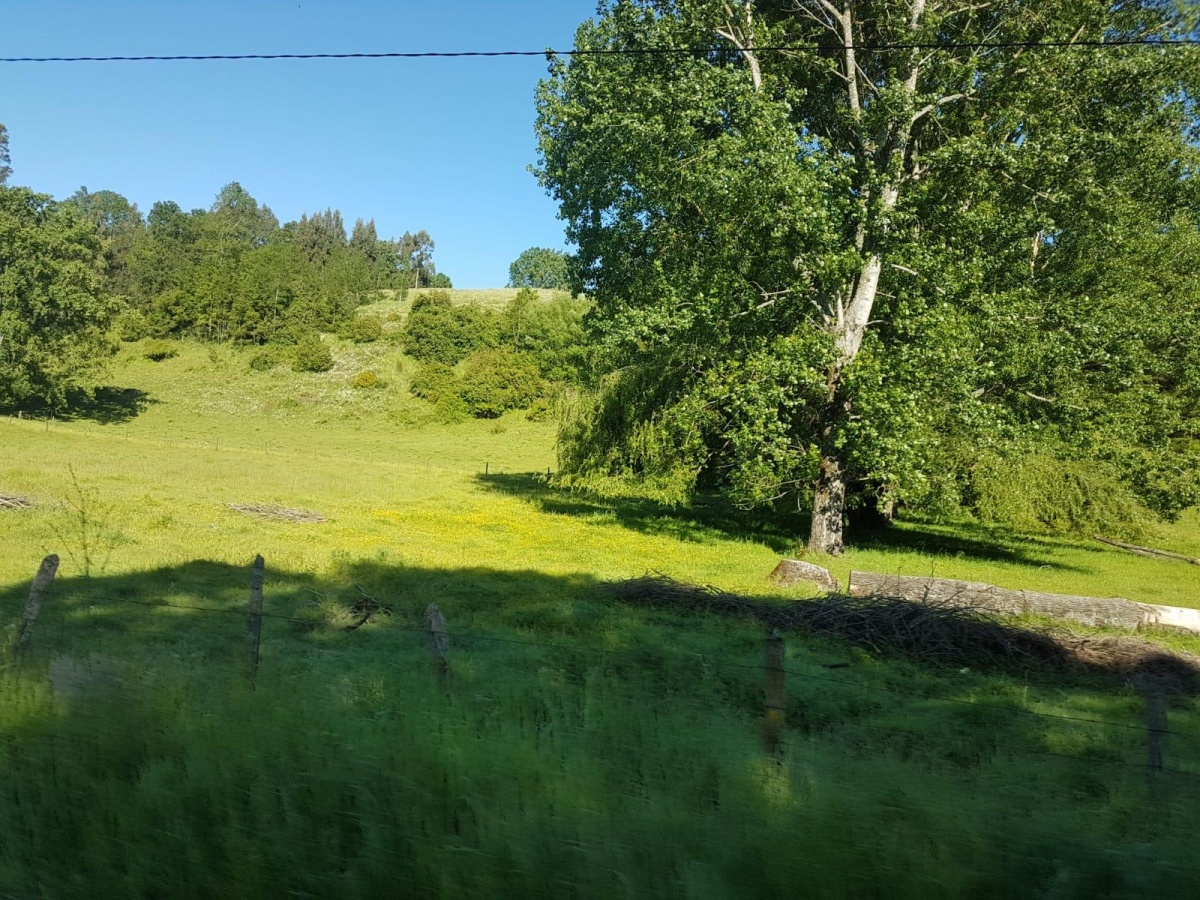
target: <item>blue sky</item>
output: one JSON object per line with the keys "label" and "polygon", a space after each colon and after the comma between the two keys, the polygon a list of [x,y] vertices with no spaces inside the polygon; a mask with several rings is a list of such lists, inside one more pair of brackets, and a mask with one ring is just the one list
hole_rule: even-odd
{"label": "blue sky", "polygon": [[[9,129],[14,182],[63,198],[80,186],[119,191],[147,212],[155,200],[173,199],[186,209],[209,206],[221,185],[236,179],[283,221],[329,206],[340,208],[346,221],[374,217],[382,237],[425,228],[436,240],[435,262],[460,287],[502,286],[510,262],[527,246],[563,246],[563,228],[553,204],[526,169],[536,160],[533,91],[547,64],[538,57],[515,59],[291,61],[0,64],[0,119]],[[328,0],[243,0],[239,2],[53,2],[49,0],[2,0],[0,56],[541,49],[570,47],[576,26],[594,13],[595,0],[332,2]]]}

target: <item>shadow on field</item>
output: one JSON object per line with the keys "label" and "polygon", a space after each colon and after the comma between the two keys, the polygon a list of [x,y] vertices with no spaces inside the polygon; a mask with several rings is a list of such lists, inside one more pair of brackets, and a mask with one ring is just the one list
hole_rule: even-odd
{"label": "shadow on field", "polygon": [[[740,510],[717,496],[699,496],[688,506],[673,506],[649,499],[601,497],[586,491],[559,489],[548,485],[542,477],[532,474],[495,474],[475,476],[488,489],[525,499],[544,513],[585,518],[610,519],[633,531],[700,543],[725,539],[750,540],[763,544],[780,554],[795,555],[798,537],[807,533],[808,517],[798,511]],[[1051,548],[1050,542],[1037,539],[996,534],[978,526],[957,525],[954,532],[913,522],[889,527],[864,516],[857,523],[852,515],[847,531],[847,539],[853,549],[919,553],[936,556],[959,556],[985,561],[1012,563],[1033,566],[1052,566],[1063,571],[1084,571],[1038,554],[1034,548]]]}
{"label": "shadow on field", "polygon": [[[857,530],[849,529],[848,539],[854,549],[894,552],[912,552],[935,557],[940,556],[964,557],[988,562],[1002,562],[1039,567],[1050,567],[1062,571],[1087,572],[1086,568],[1071,565],[1038,553],[1062,545],[1040,538],[992,531],[982,526],[965,523],[955,524],[953,534],[948,528],[928,525],[917,522],[905,522],[892,527]],[[1100,552],[1093,547],[1081,543],[1070,544],[1071,548]]]}
{"label": "shadow on field", "polygon": [[[507,644],[568,650],[587,659],[633,651],[650,671],[673,662],[733,658],[740,669],[757,669],[763,631],[773,628],[792,633],[800,643],[828,643],[824,654],[845,655],[849,650],[907,662],[938,674],[966,665],[981,673],[1087,683],[1087,690],[1110,690],[1144,673],[1174,684],[1173,693],[1195,693],[1199,672],[1194,659],[1177,657],[1133,638],[1071,640],[1069,635],[1032,630],[977,612],[875,598],[780,602],[651,578],[609,585],[588,574],[563,575],[472,567],[449,569],[415,568],[381,557],[345,562],[328,577],[276,569],[268,559],[263,589],[266,643],[281,660],[296,651],[341,652],[370,672],[424,647],[426,606],[436,602],[448,621],[452,640],[472,650]],[[105,653],[126,660],[167,648],[207,662],[225,658],[227,671],[236,671],[244,655],[251,566],[199,560],[143,572],[55,580],[32,641],[37,655]],[[13,622],[19,618],[29,587],[25,582],[0,591],[0,621]]]}
{"label": "shadow on field", "polygon": [[38,418],[51,417],[68,421],[77,420],[93,421],[103,425],[121,424],[134,419],[157,401],[140,389],[103,386],[89,392],[78,390],[69,391],[64,405],[53,407],[35,403],[3,409],[5,413],[11,415],[27,415]]}
{"label": "shadow on field", "polygon": [[[509,896],[625,900],[641,897],[853,897],[1048,896],[1040,888],[1074,879],[1065,897],[1195,896],[1194,745],[1175,737],[1172,781],[1147,780],[1140,732],[1112,680],[1055,681],[1035,697],[1122,716],[1112,729],[1033,714],[1026,681],[863,653],[861,644],[789,635],[786,695],[764,715],[763,612],[747,599],[675,591],[672,610],[623,604],[594,577],[468,567],[430,570],[375,556],[318,577],[266,561],[262,653],[253,690],[248,685],[246,609],[250,566],[195,560],[144,572],[83,578],[65,574],[51,589],[25,665],[0,673],[4,733],[0,788],[0,896],[29,897]],[[442,678],[427,652],[421,614],[436,601],[449,622],[451,676]],[[29,584],[0,589],[0,619],[18,615]],[[367,596],[391,609],[352,631],[352,608]],[[691,871],[699,891],[684,890],[679,872]]]}
{"label": "shadow on field", "polygon": [[770,547],[777,552],[790,555],[795,552],[797,536],[807,529],[807,518],[796,512],[742,511],[717,496],[699,496],[686,506],[675,506],[650,499],[601,497],[585,491],[558,489],[548,485],[542,477],[532,474],[494,474],[476,476],[480,483],[494,491],[525,499],[544,513],[584,518],[613,519],[624,527],[640,533],[671,537],[688,542],[705,543],[726,539],[752,540]]}

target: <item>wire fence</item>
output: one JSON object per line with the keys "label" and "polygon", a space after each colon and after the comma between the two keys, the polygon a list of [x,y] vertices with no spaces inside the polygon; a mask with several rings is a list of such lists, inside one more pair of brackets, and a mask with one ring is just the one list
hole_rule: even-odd
{"label": "wire fence", "polygon": [[[772,674],[820,687],[831,686],[841,690],[899,698],[913,705],[948,704],[1034,721],[1060,722],[1149,736],[1151,743],[1163,744],[1169,737],[1190,744],[1200,738],[1199,732],[1166,728],[1165,721],[1156,725],[1041,710],[933,692],[908,690],[858,679],[840,678],[776,662],[757,663],[708,653],[689,655],[680,651],[597,647],[592,645],[497,634],[443,624],[442,649],[436,653],[431,646],[432,629],[428,621],[423,627],[387,621],[382,627],[390,634],[403,634],[426,642],[448,672],[449,656],[490,646],[510,646],[565,654],[594,663],[625,659],[641,665],[650,662],[657,666],[682,663],[704,669],[759,675],[769,684]],[[112,596],[89,599],[89,611],[111,604],[248,621],[251,634],[263,620],[285,623],[307,629],[332,623],[308,617],[249,608],[225,608],[195,604]],[[1050,759],[1085,767],[1104,766],[1150,771],[1185,779],[1200,779],[1200,773],[1156,762],[1140,763],[1104,755],[1081,755],[996,740],[996,750],[1025,757]],[[834,728],[812,727],[786,729],[788,740],[846,742],[846,731],[859,729],[898,738],[952,745],[959,738],[950,734],[874,724],[855,718]],[[360,609],[358,627],[373,617],[390,616],[391,610],[357,589],[368,605]],[[358,659],[353,652],[323,648],[309,648],[326,658],[345,659],[349,673]],[[140,622],[134,630],[140,634],[178,638],[179,631],[148,629]],[[258,674],[258,639],[252,642],[251,678]],[[774,714],[770,709],[782,701],[768,698],[764,722]],[[397,659],[390,665],[411,668],[411,659]],[[792,711],[803,708],[803,698],[793,698]]]}

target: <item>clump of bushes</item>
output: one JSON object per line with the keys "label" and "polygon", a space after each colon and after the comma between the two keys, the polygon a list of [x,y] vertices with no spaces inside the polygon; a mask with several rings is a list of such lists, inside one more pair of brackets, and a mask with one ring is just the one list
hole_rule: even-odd
{"label": "clump of bushes", "polygon": [[543,396],[535,399],[529,407],[526,414],[528,420],[532,422],[541,422],[551,418],[554,412],[554,402],[548,397]]}
{"label": "clump of bushes", "polygon": [[496,418],[509,410],[527,406],[541,395],[544,387],[536,361],[528,354],[515,352],[507,347],[476,352],[466,360],[461,379],[450,365],[438,362],[425,363],[409,387],[413,394],[434,404],[436,410],[440,409],[443,416],[451,418],[467,414],[480,418]]}
{"label": "clump of bushes", "polygon": [[431,362],[423,365],[417,375],[413,378],[410,389],[414,395],[435,404],[444,397],[458,394],[457,377],[452,367],[446,364],[437,362]]}
{"label": "clump of bushes", "polygon": [[360,372],[352,379],[351,384],[352,388],[361,390],[372,389],[382,386],[380,380],[376,372],[368,370]]}
{"label": "clump of bushes", "polygon": [[373,316],[359,316],[351,321],[348,331],[350,339],[356,343],[370,343],[379,340],[383,335],[383,329],[381,321]]}
{"label": "clump of bushes", "polygon": [[500,316],[489,310],[474,306],[453,306],[446,291],[430,291],[415,300],[409,317],[404,336],[404,346],[409,355],[424,362],[438,362],[450,365],[457,363],[479,350],[498,346],[501,342],[502,330]]}
{"label": "clump of bushes", "polygon": [[468,359],[463,373],[460,394],[474,416],[482,418],[496,418],[508,410],[526,407],[542,393],[543,385],[538,365],[531,355],[512,351],[508,347],[477,352]]}
{"label": "clump of bushes", "polygon": [[142,350],[143,357],[149,360],[156,362],[163,361],[177,356],[178,352],[178,348],[172,343],[168,341],[158,339],[147,341]]}
{"label": "clump of bushes", "polygon": [[265,347],[253,355],[250,359],[248,364],[250,371],[261,372],[265,372],[271,370],[282,362],[283,355],[278,347]]}
{"label": "clump of bushes", "polygon": [[328,347],[317,337],[313,336],[305,339],[296,345],[293,354],[292,366],[294,371],[299,372],[318,373],[330,370],[335,363]]}
{"label": "clump of bushes", "polygon": [[121,312],[114,321],[114,325],[117,336],[122,342],[136,342],[150,335],[150,325],[144,314],[138,309],[130,307]]}

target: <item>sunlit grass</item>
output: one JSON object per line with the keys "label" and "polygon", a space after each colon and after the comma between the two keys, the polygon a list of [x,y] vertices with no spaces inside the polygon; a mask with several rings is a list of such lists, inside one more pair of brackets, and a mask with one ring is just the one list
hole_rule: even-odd
{"label": "sunlit grass", "polygon": [[[440,427],[407,392],[408,362],[392,344],[335,344],[338,367],[322,375],[249,371],[249,352],[184,344],[176,358],[152,363],[127,346],[108,374],[109,385],[145,392],[63,421],[0,419],[0,490],[34,497],[34,509],[0,513],[0,618],[14,620],[42,554],[58,551],[64,562],[26,662],[0,668],[0,895],[83,896],[1078,897],[1195,896],[1195,777],[1147,779],[1140,699],[1128,686],[1043,673],[939,668],[834,642],[788,637],[788,725],[783,763],[765,759],[760,748],[762,634],[750,623],[636,611],[613,605],[602,582],[652,571],[784,600],[765,580],[780,555],[794,553],[792,529],[741,518],[713,503],[688,510],[553,491],[541,476],[554,467],[553,426],[520,415]],[[843,581],[851,569],[958,577],[1022,587],[1199,606],[1194,567],[1124,554],[1086,541],[909,522],[884,535],[864,535],[844,558],[827,561]],[[255,553],[267,558],[265,635],[257,691],[244,685],[246,573]],[[424,649],[420,616],[435,601],[451,621],[453,678],[440,683]],[[228,503],[272,504],[316,510],[329,521],[308,525],[265,521],[230,511]],[[1200,774],[1200,738],[1171,737],[1168,766]],[[1195,513],[1158,536],[1162,546],[1193,553],[1200,542]],[[348,633],[344,611],[365,592],[392,609]],[[1169,709],[1171,730],[1200,734],[1195,700],[1181,697]],[[369,392],[351,390],[348,378],[371,367],[388,383]],[[62,503],[82,493],[96,515],[89,531]],[[95,550],[90,578],[80,568],[85,542]],[[1196,638],[1154,638],[1193,651]]]}

